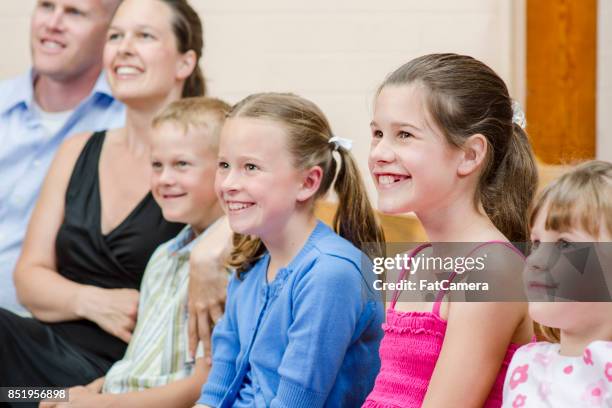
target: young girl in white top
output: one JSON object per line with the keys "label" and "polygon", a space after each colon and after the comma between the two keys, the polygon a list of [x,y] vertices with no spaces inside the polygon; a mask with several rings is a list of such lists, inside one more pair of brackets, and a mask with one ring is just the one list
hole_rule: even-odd
{"label": "young girl in white top", "polygon": [[591,161],[580,165],[548,186],[537,199],[530,218],[532,250],[527,262],[524,278],[530,302],[529,313],[535,321],[547,327],[542,331],[554,342],[530,343],[516,352],[509,368],[504,387],[504,407],[612,407],[612,302],[602,302],[601,291],[603,287],[609,300],[612,265],[611,243],[612,239],[612,163]]}

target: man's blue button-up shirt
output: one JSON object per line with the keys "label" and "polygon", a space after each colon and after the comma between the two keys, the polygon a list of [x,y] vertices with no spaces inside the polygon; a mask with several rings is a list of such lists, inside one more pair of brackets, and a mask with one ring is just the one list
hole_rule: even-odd
{"label": "man's blue button-up shirt", "polygon": [[37,199],[42,183],[56,151],[64,139],[75,133],[115,128],[123,126],[125,118],[125,110],[123,105],[112,97],[109,87],[102,73],[98,79],[90,95],[78,105],[61,129],[56,134],[50,134],[42,125],[33,103],[34,94],[33,85],[34,73],[30,71],[22,76],[0,82],[0,307],[18,311],[24,311],[17,301],[12,274],[19,255],[29,219]]}

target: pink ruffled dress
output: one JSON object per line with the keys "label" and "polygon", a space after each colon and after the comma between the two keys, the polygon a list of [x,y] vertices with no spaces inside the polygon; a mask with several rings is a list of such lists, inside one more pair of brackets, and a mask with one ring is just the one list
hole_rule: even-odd
{"label": "pink ruffled dress", "polygon": [[[448,322],[440,317],[440,306],[446,292],[438,292],[432,312],[401,312],[394,309],[400,294],[396,292],[387,313],[386,323],[382,327],[385,333],[380,346],[381,369],[376,379],[374,388],[365,401],[363,408],[417,408],[421,406],[441,350]],[[510,343],[493,387],[484,405],[485,408],[501,408],[504,381],[508,367],[514,353],[520,346]],[[476,247],[472,252],[489,243],[502,243],[514,251],[520,253],[515,247],[508,243],[499,241],[491,241]],[[411,257],[432,244],[423,244],[411,252]],[[452,281],[457,274],[453,272],[448,278]],[[406,271],[403,271],[400,280],[404,278]]]}

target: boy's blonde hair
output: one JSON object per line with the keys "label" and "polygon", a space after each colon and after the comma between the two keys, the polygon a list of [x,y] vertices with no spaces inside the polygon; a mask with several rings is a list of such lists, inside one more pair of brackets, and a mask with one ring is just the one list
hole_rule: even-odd
{"label": "boy's blonde hair", "polygon": [[[537,216],[542,210],[546,210],[545,228],[561,232],[578,227],[583,229],[594,237],[600,237],[603,232],[602,227],[612,234],[612,163],[601,161],[589,161],[580,164],[551,183],[539,194],[533,205],[530,213],[529,222],[532,228]],[[535,323],[536,335],[549,341],[556,342],[560,340],[560,330]]]}
{"label": "boy's blonde hair", "polygon": [[210,129],[209,136],[214,149],[218,147],[220,129],[227,115],[231,109],[230,105],[220,99],[207,97],[188,97],[173,102],[166,107],[153,119],[152,126],[157,127],[164,123],[170,122],[181,126],[185,132],[191,127],[205,127]]}

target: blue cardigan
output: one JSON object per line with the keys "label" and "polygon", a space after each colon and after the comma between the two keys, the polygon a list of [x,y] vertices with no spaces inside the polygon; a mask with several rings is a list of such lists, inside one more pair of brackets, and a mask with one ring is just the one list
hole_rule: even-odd
{"label": "blue cardigan", "polygon": [[361,405],[372,388],[380,366],[378,350],[382,334],[381,325],[384,319],[383,305],[369,283],[368,274],[372,274],[370,263],[359,250],[319,221],[306,244],[286,268],[280,269],[272,282],[268,283],[266,278],[269,254],[265,254],[240,280],[234,275],[229,284],[225,315],[216,326],[212,338],[213,364],[199,402],[214,407],[357,407]]}

